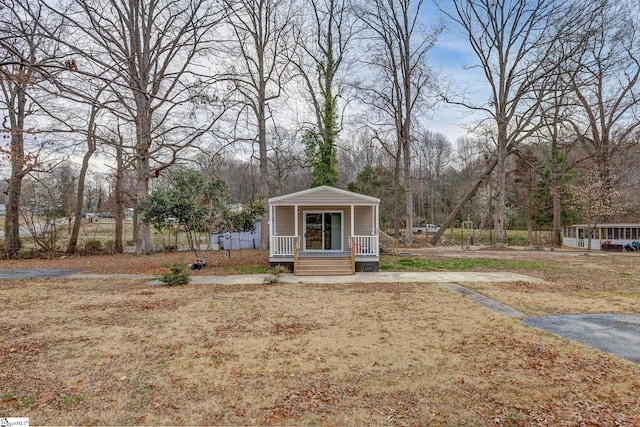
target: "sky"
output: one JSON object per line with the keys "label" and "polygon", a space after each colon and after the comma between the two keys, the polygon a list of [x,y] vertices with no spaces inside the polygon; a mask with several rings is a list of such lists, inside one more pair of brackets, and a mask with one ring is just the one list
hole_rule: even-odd
{"label": "sky", "polygon": [[[428,29],[444,20],[445,29],[441,34],[436,44],[430,51],[427,58],[429,65],[435,72],[442,85],[454,88],[456,92],[463,93],[472,99],[487,99],[487,95],[481,96],[487,85],[481,70],[477,68],[465,69],[465,67],[475,64],[477,60],[466,39],[454,23],[446,20],[444,15],[437,8],[432,0],[424,0],[421,16],[422,24]],[[432,111],[427,112],[421,120],[421,124],[424,128],[445,134],[451,142],[455,144],[456,139],[466,134],[469,125],[481,118],[478,114],[462,107],[457,107],[440,101]],[[442,0],[442,4],[446,6],[451,4],[449,0]]]}
{"label": "sky", "polygon": [[[445,27],[434,47],[430,50],[427,60],[429,65],[435,72],[442,87],[449,87],[452,91],[448,94],[452,99],[456,99],[455,94],[464,94],[468,98],[480,103],[488,98],[487,83],[482,72],[479,68],[468,68],[478,63],[477,59],[467,40],[458,27],[438,10],[431,0],[426,0],[423,6],[422,19],[423,26],[431,27],[443,19]],[[433,131],[444,133],[453,144],[456,139],[467,134],[466,128],[483,117],[479,114],[468,109],[440,102],[422,123],[424,127]],[[448,1],[442,3],[448,5]]]}

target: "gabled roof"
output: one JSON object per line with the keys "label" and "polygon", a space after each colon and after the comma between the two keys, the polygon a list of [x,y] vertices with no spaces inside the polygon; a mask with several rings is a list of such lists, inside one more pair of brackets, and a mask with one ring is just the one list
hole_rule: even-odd
{"label": "gabled roof", "polygon": [[285,204],[290,205],[296,204],[319,205],[350,205],[367,204],[365,205],[379,204],[380,199],[324,185],[308,189],[298,192],[271,198],[267,200],[270,205],[277,204],[281,205]]}

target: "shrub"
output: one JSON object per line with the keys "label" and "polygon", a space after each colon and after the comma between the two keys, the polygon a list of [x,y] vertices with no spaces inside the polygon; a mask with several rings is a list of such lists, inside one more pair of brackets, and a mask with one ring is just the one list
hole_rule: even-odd
{"label": "shrub", "polygon": [[101,241],[96,239],[91,239],[93,240],[88,240],[85,244],[85,253],[91,255],[100,254],[102,251],[102,243]]}
{"label": "shrub", "polygon": [[517,234],[515,235],[511,235],[507,236],[503,239],[503,243],[506,245],[513,246],[525,246],[529,244],[528,239],[524,236]]}
{"label": "shrub", "polygon": [[170,270],[162,274],[158,279],[162,283],[167,286],[185,285],[190,282],[190,276],[188,272],[184,266],[182,262],[178,261],[166,267]]}
{"label": "shrub", "polygon": [[18,258],[21,259],[33,259],[37,257],[38,253],[36,249],[34,248],[26,248],[22,247],[18,253]]}
{"label": "shrub", "polygon": [[107,240],[104,244],[104,248],[107,253],[111,255],[111,254],[115,254],[115,241],[113,240]]}
{"label": "shrub", "polygon": [[277,265],[273,267],[271,267],[268,272],[270,274],[264,278],[264,283],[269,284],[274,284],[279,282],[280,280],[280,275],[283,273],[288,271],[289,270],[285,267],[281,265]]}

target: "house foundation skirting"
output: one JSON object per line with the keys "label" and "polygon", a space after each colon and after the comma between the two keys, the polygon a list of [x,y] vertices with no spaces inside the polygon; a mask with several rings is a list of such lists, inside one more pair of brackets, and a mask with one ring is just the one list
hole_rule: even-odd
{"label": "house foundation skirting", "polygon": [[[379,272],[379,261],[377,260],[362,261],[356,260],[355,263],[355,272]],[[278,266],[281,266],[285,268],[290,272],[294,272],[294,264],[293,260],[271,260],[269,263],[270,268]]]}

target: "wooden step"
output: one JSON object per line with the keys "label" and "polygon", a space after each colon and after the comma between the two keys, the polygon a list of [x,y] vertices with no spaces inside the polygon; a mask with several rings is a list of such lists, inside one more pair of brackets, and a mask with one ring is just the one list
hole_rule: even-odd
{"label": "wooden step", "polygon": [[349,258],[322,258],[298,258],[295,267],[295,274],[302,276],[318,276],[349,275],[353,275],[354,273],[352,260]]}

